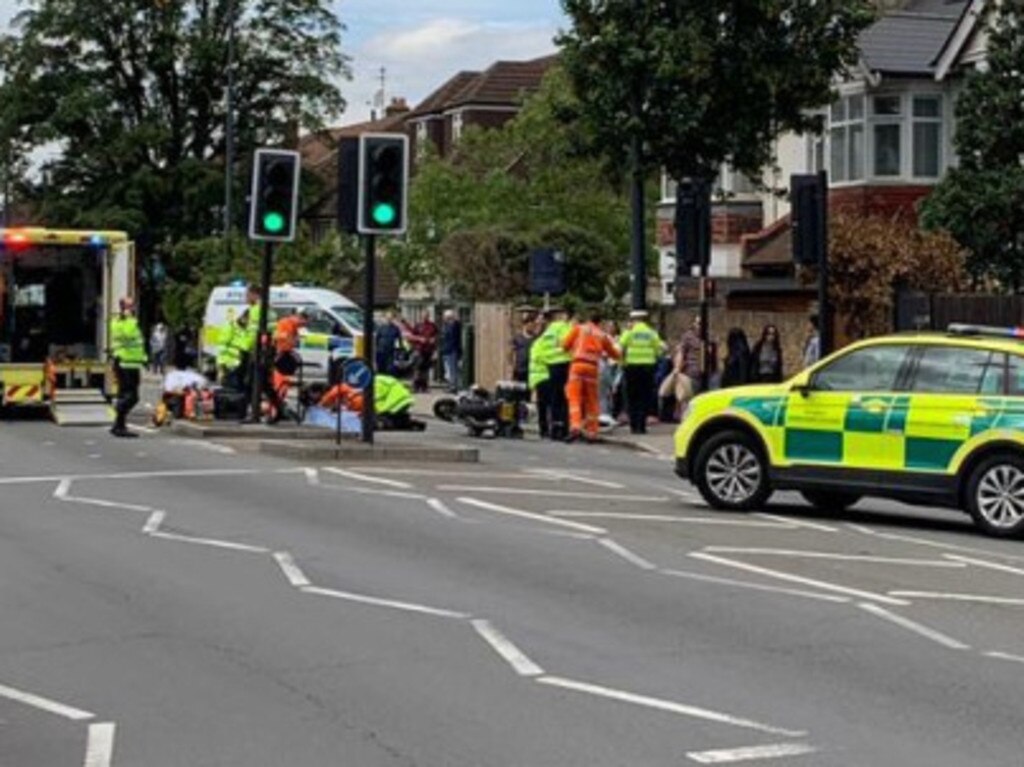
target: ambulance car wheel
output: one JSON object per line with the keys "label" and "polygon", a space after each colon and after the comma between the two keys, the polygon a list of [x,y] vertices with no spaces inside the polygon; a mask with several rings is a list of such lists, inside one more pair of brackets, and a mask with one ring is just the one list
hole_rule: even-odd
{"label": "ambulance car wheel", "polygon": [[977,526],[987,534],[996,537],[1008,538],[1024,536],[1024,457],[1010,453],[999,453],[982,461],[970,475],[965,495],[967,508]]}
{"label": "ambulance car wheel", "polygon": [[695,463],[693,480],[705,501],[715,509],[731,511],[748,511],[762,507],[771,494],[768,473],[768,466],[761,447],[753,437],[741,431],[725,431],[711,437],[700,447]]}
{"label": "ambulance car wheel", "polygon": [[853,506],[861,500],[862,496],[852,493],[821,490],[803,490],[800,495],[810,504],[821,511],[830,512],[842,512]]}

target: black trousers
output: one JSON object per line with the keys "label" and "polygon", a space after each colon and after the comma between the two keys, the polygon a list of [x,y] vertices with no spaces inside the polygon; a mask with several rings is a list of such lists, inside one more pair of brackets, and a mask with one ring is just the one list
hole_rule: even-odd
{"label": "black trousers", "polygon": [[115,405],[116,418],[114,427],[119,430],[125,429],[127,416],[139,401],[140,369],[123,368],[119,365],[115,365],[115,373],[118,385],[118,395]]}
{"label": "black trousers", "polygon": [[552,389],[550,378],[539,384],[536,388],[536,401],[538,416],[538,423],[541,438],[546,438],[550,435],[551,427]]}
{"label": "black trousers", "polygon": [[568,382],[570,363],[549,365],[550,380],[551,414],[550,434],[552,439],[559,440],[568,436],[569,416],[569,409],[566,391],[566,386]]}
{"label": "black trousers", "polygon": [[631,431],[634,435],[646,433],[647,418],[652,406],[652,401],[655,395],[655,369],[653,365],[628,365],[624,367],[627,404]]}

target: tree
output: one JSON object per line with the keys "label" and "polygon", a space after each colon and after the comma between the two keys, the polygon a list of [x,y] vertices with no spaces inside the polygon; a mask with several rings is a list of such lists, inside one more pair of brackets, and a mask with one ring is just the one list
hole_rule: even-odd
{"label": "tree", "polygon": [[317,129],[325,117],[337,114],[345,104],[335,83],[349,71],[340,49],[341,24],[325,0],[29,0],[10,34],[0,39],[0,139],[22,156],[42,148],[54,156],[42,165],[43,184],[31,188],[41,220],[58,225],[126,229],[134,235],[144,256],[161,243],[208,235],[219,228],[222,204],[225,112],[224,95],[228,29],[237,25],[237,151],[240,158],[257,145],[280,143],[296,135],[300,126]]}
{"label": "tree", "polygon": [[979,24],[989,24],[987,68],[969,73],[956,106],[957,126],[955,144],[960,166],[951,170],[922,205],[922,221],[927,227],[947,230],[970,252],[969,269],[975,278],[992,277],[1019,293],[1024,283],[1024,96],[1024,0],[1003,0],[988,4],[987,16]]}
{"label": "tree", "polygon": [[830,224],[830,297],[835,313],[843,322],[847,337],[858,338],[890,331],[894,293],[898,284],[913,290],[933,292],[954,292],[963,288],[967,280],[963,248],[946,233],[927,232],[907,226],[905,222],[880,217],[836,216]]}
{"label": "tree", "polygon": [[726,163],[756,180],[773,161],[772,140],[783,131],[804,132],[819,126],[807,110],[832,102],[833,77],[857,61],[857,36],[874,16],[869,0],[636,0],[627,3],[602,0],[561,0],[573,26],[559,37],[562,59],[579,99],[577,114],[585,142],[616,176],[634,165],[630,146],[635,135],[640,137],[639,167],[649,172],[664,166],[673,178],[713,178]]}

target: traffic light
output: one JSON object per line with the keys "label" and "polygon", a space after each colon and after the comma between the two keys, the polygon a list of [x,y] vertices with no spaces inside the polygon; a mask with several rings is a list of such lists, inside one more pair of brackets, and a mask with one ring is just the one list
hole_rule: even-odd
{"label": "traffic light", "polygon": [[793,174],[791,178],[793,259],[797,265],[818,267],[825,255],[827,180],[822,174]]}
{"label": "traffic light", "polygon": [[258,149],[255,154],[250,210],[249,238],[254,240],[288,242],[295,240],[298,208],[298,197],[300,170],[300,155],[294,151],[270,149]]}
{"label": "traffic light", "polygon": [[409,141],[407,136],[395,134],[364,134],[360,136],[359,153],[358,233],[366,235],[403,235],[407,228],[407,196],[409,173]]}
{"label": "traffic light", "polygon": [[677,278],[688,277],[693,267],[705,267],[710,263],[711,245],[711,187],[707,181],[687,179],[677,185],[676,212],[677,258]]}

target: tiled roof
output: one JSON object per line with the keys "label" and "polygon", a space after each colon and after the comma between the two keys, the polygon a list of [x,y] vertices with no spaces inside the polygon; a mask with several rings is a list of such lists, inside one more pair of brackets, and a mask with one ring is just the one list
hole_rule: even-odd
{"label": "tiled roof", "polygon": [[498,61],[482,72],[460,72],[429,96],[412,111],[411,117],[438,114],[450,109],[471,104],[499,106],[519,106],[523,95],[537,90],[546,73],[557,60],[557,54],[527,61]]}
{"label": "tiled roof", "polygon": [[425,115],[444,111],[452,102],[453,97],[467,89],[475,80],[481,76],[481,72],[469,71],[462,71],[457,74],[447,81],[417,105],[409,116],[413,118]]}
{"label": "tiled roof", "polygon": [[305,167],[315,171],[336,155],[337,142],[342,138],[357,137],[365,133],[402,133],[405,120],[408,116],[408,112],[396,114],[377,120],[330,128],[320,132],[308,134],[300,139],[299,148]]}
{"label": "tiled roof", "polygon": [[883,16],[863,33],[860,40],[861,55],[866,66],[872,71],[891,74],[928,76],[934,73],[936,61],[968,4],[968,0],[913,0],[904,9]]}

